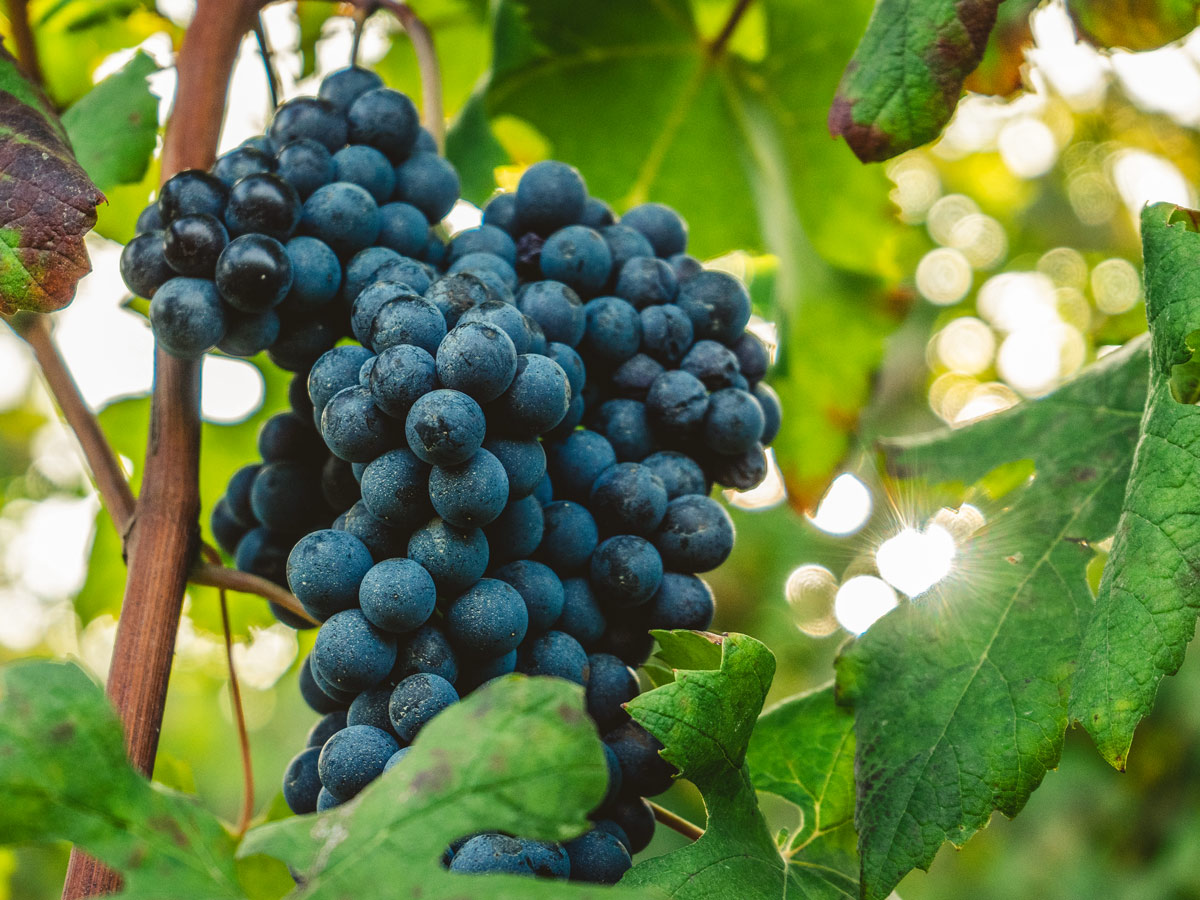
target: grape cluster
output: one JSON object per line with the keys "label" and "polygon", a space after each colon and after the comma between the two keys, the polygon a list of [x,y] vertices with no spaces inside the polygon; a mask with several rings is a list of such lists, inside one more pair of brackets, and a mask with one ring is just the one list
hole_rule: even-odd
{"label": "grape cluster", "polygon": [[[213,533],[241,568],[288,585],[321,629],[301,671],[301,692],[320,718],[284,776],[284,797],[297,814],[343,804],[404,757],[423,724],[481,684],[512,671],[564,678],[585,686],[588,711],[603,737],[610,787],[589,832],[562,846],[491,833],[466,836],[446,850],[446,865],[458,872],[498,871],[614,883],[654,834],[654,813],[645,799],[665,791],[675,774],[656,742],[622,707],[640,691],[636,670],[653,651],[650,629],[707,629],[715,612],[712,592],[697,575],[719,566],[733,550],[734,524],[712,493],[715,484],[745,490],[761,482],[780,417],[779,400],[765,383],[767,348],[747,329],[751,299],[736,277],[704,268],[686,252],[687,226],[671,208],[648,202],[617,218],[566,164],[549,161],[530,166],[514,192],[497,194],[485,207],[482,224],[444,244],[432,228],[457,197],[457,176],[438,181],[446,162],[397,136],[402,105],[369,74],[350,68],[329,76],[320,95],[282,106],[268,134],[219,160],[212,176],[187,173],[187,184],[232,183],[223,212],[228,224],[236,185],[269,175],[304,197],[297,238],[264,230],[277,219],[267,192],[233,216],[280,245],[295,274],[277,309],[287,333],[268,343],[273,359],[295,372],[290,410],[268,420],[259,438],[261,462],[238,471],[213,513]],[[204,353],[215,341],[185,340],[205,316],[154,314],[168,284],[203,280],[189,275],[139,282],[149,250],[135,249],[124,260],[130,287],[150,295],[155,335],[171,352]],[[401,199],[374,209],[416,208],[412,229],[367,227],[343,196]],[[291,158],[318,136],[341,145],[335,179],[313,177]],[[219,266],[210,282],[224,308],[223,270],[234,284],[252,281],[239,265]],[[328,297],[293,317],[295,291],[317,293],[322,284]],[[265,156],[262,146],[277,147],[274,172],[242,170]],[[330,260],[327,279],[296,261],[319,255]],[[448,187],[432,204],[420,192],[431,182]],[[280,619],[301,628],[308,623],[277,609]],[[145,245],[166,248],[160,233]],[[311,249],[292,257],[296,241]],[[402,175],[417,160],[420,175]]]}
{"label": "grape cluster", "polygon": [[438,154],[433,137],[419,126],[416,108],[407,96],[386,88],[376,74],[353,66],[331,74],[321,85],[320,96],[295,98],[279,108],[266,135],[253,138],[218,159],[211,172],[187,169],[171,178],[137,221],[137,234],[121,254],[121,273],[130,291],[150,300],[150,319],[159,345],[174,356],[195,360],[214,348],[234,356],[250,356],[268,349],[273,362],[290,371],[302,371],[346,334],[349,306],[381,264],[406,262],[432,280],[446,248],[433,229],[459,198],[459,180],[454,168]]}

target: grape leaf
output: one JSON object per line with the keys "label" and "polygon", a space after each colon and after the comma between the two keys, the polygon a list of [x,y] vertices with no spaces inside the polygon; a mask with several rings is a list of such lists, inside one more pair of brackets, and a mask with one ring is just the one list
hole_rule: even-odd
{"label": "grape leaf", "polygon": [[565,840],[587,828],[586,813],[602,800],[607,780],[606,767],[596,729],[584,713],[582,688],[559,679],[512,676],[492,682],[439,715],[424,728],[403,762],[370,786],[354,800],[325,814],[292,818],[250,830],[238,856],[261,853],[285,860],[303,879],[294,898],[384,900],[405,896],[430,900],[486,897],[490,900],[582,900],[589,898],[648,898],[649,892],[541,881],[517,876],[450,874],[439,864],[446,845],[461,836],[483,830],[497,830],[545,840]]}
{"label": "grape leaf", "polygon": [[1090,42],[1101,47],[1119,47],[1137,51],[1155,49],[1184,37],[1200,24],[1200,3],[1195,0],[1071,0],[1067,9],[1080,35]]}
{"label": "grape leaf", "polygon": [[104,199],[71,153],[66,133],[43,95],[23,78],[12,56],[0,46],[0,313],[10,314],[20,309],[47,312],[66,306],[73,297],[76,284],[91,268],[82,237],[96,222],[95,207]]}
{"label": "grape leaf", "polygon": [[0,669],[0,795],[0,842],[70,840],[122,873],[126,885],[121,897],[136,900],[216,900],[242,897],[233,865],[234,840],[216,818],[188,798],[156,788],[130,767],[125,754],[122,727],[100,688],[73,663],[25,661]]}
{"label": "grape leaf", "polygon": [[[627,707],[631,715],[665,745],[662,754],[700,789],[708,811],[705,835],[688,847],[638,863],[622,880],[623,885],[658,887],[681,900],[708,900],[713,897],[853,898],[857,893],[853,870],[853,833],[846,826],[849,810],[841,812],[841,829],[796,842],[784,853],[778,848],[759,808],[748,761],[755,754],[766,763],[776,749],[771,740],[783,740],[791,759],[806,759],[803,764],[816,780],[816,769],[827,760],[831,767],[839,761],[825,753],[827,728],[818,704],[809,705],[799,717],[815,725],[816,743],[790,731],[782,738],[777,731],[785,719],[771,712],[764,719],[769,736],[757,740],[755,723],[775,671],[775,658],[762,643],[739,633],[720,636],[678,631],[656,633],[664,661],[673,667],[705,665],[704,669],[676,668],[674,681],[636,698]],[[849,720],[829,702],[824,705],[835,720]],[[847,774],[842,770],[836,781],[844,785]],[[844,769],[850,757],[843,755],[839,764]]]}
{"label": "grape leaf", "polygon": [[959,548],[953,573],[932,592],[898,607],[842,652],[837,664],[839,700],[854,707],[856,738],[857,825],[864,899],[883,898],[912,867],[927,868],[943,840],[960,846],[998,810],[1013,817],[1060,756],[1066,724],[1068,683],[1094,602],[1085,577],[1093,543],[1114,533],[1147,390],[1146,342],[1139,340],[1106,357],[1048,397],[1030,401],[965,428],[889,443],[885,448],[891,471],[899,477],[971,484],[1028,454],[1034,466],[1033,476],[989,503],[981,487],[968,496],[985,506],[990,523]]}
{"label": "grape leaf", "polygon": [[879,0],[859,46],[847,66],[828,116],[830,133],[844,138],[862,162],[880,162],[935,139],[949,120],[959,100],[964,80],[981,61],[1001,0]]}
{"label": "grape leaf", "polygon": [[[899,273],[904,231],[892,217],[863,211],[888,208],[888,184],[881,171],[863,168],[820,133],[839,65],[851,53],[855,21],[867,21],[869,0],[832,4],[764,0],[757,12],[739,19],[728,43],[714,51],[713,42],[726,17],[698,23],[687,1],[585,0],[571,5],[545,0],[504,0],[494,14],[494,58],[490,75],[478,93],[489,120],[515,118],[533,127],[548,142],[550,153],[579,167],[595,194],[621,209],[649,199],[677,208],[691,225],[691,248],[703,258],[738,249],[768,249],[785,259],[802,233],[827,260],[854,271]],[[461,167],[468,199],[483,200],[491,188],[462,155],[478,142],[450,139],[449,155]],[[465,117],[461,125],[478,135],[479,118]]]}
{"label": "grape leaf", "polygon": [[106,191],[119,185],[138,182],[146,173],[156,144],[159,100],[150,90],[147,77],[159,68],[150,56],[139,50],[124,67],[101,82],[63,114],[62,121],[76,153],[76,158],[97,186]]}
{"label": "grape leaf", "polygon": [[1187,380],[1194,375],[1193,346],[1200,322],[1195,270],[1200,258],[1200,239],[1195,224],[1200,214],[1157,203],[1142,212],[1147,314],[1151,331],[1150,391],[1112,551],[1103,571],[1095,613],[1087,629],[1072,691],[1070,716],[1089,731],[1106,761],[1123,770],[1137,723],[1152,709],[1161,678],[1177,672],[1193,634],[1200,605],[1200,523],[1196,523],[1192,486],[1200,482],[1200,409],[1188,398],[1182,403],[1172,395],[1173,379],[1179,373]]}

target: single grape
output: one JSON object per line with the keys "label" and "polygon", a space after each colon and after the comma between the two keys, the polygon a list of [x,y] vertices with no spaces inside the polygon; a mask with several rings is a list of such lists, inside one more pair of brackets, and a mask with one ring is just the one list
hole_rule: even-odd
{"label": "single grape", "polygon": [[670,788],[676,769],[659,755],[663,745],[643,727],[629,719],[604,735],[604,742],[609,745],[617,756],[621,766],[623,784],[626,790],[642,796],[654,796]]}
{"label": "single grape", "polygon": [[[440,595],[451,596],[460,593],[475,584],[487,569],[489,557],[488,543],[481,529],[460,530],[436,517],[414,532],[408,541],[407,556],[419,563],[432,575]],[[447,634],[452,636],[447,624]]]}
{"label": "single grape", "polygon": [[308,236],[297,236],[284,245],[292,268],[292,281],[287,300],[294,308],[315,309],[329,303],[337,297],[342,278],[342,268],[337,256],[329,246],[319,239]]}
{"label": "single grape", "polygon": [[660,587],[652,598],[647,613],[650,628],[667,630],[682,629],[705,631],[711,625],[715,610],[713,593],[706,583],[694,575],[669,572],[664,574]]}
{"label": "single grape", "polygon": [[378,243],[408,257],[420,257],[425,253],[428,240],[429,225],[424,213],[409,203],[397,202],[385,203],[380,208],[381,228],[377,239]]}
{"label": "single grape", "polygon": [[732,456],[746,452],[758,444],[765,427],[765,418],[762,407],[752,394],[736,388],[726,388],[715,392],[711,395],[703,424],[704,443],[715,453]]}
{"label": "single grape", "polygon": [[619,461],[640,461],[657,450],[657,442],[651,430],[646,404],[628,399],[615,399],[602,403],[590,427],[608,438]]}
{"label": "single grape", "polygon": [[517,372],[517,353],[512,341],[506,333],[495,326],[483,323],[464,323],[449,331],[436,349],[436,365],[438,378],[444,387],[460,391],[482,403],[494,400],[507,390]]}
{"label": "single grape", "polygon": [[262,313],[279,304],[289,292],[293,279],[293,270],[291,260],[283,245],[274,238],[258,233],[243,235],[234,239],[221,252],[215,266],[215,283],[224,300],[236,309],[248,313]]}
{"label": "single grape", "polygon": [[307,380],[307,389],[315,414],[319,417],[332,397],[343,389],[357,385],[358,373],[362,366],[372,355],[370,351],[362,347],[348,345],[335,347],[321,355],[310,369]]}
{"label": "single grape", "polygon": [[531,495],[520,499],[510,501],[497,519],[485,528],[485,535],[489,545],[491,561],[493,565],[503,565],[514,560],[527,558],[535,552],[542,540],[544,531],[544,517],[541,504],[536,496]]}
{"label": "single grape", "polygon": [[663,372],[651,385],[646,398],[645,408],[647,417],[653,428],[663,435],[678,440],[691,438],[702,425],[709,407],[709,396],[704,384],[690,372],[680,369]]}
{"label": "single grape", "polygon": [[764,427],[761,442],[764,446],[770,445],[778,434],[782,418],[781,404],[778,395],[771,386],[763,382],[754,385],[753,394],[759,402],[764,415]]}
{"label": "single grape", "polygon": [[679,215],[669,207],[658,203],[646,203],[628,210],[621,218],[621,224],[635,229],[645,236],[653,248],[655,255],[665,258],[685,251],[687,242],[687,225]]}
{"label": "single grape", "polygon": [[226,500],[223,496],[214,506],[210,521],[210,528],[219,547],[228,555],[233,556],[236,552],[237,545],[247,532],[248,526],[242,525],[233,515]]}
{"label": "single grape", "polygon": [[639,353],[624,362],[614,370],[610,380],[613,391],[620,396],[644,402],[653,383],[664,371],[664,367],[658,362],[644,353]]}
{"label": "single grape", "polygon": [[431,470],[429,466],[406,448],[398,448],[380,455],[368,464],[362,475],[361,486],[363,501],[370,513],[391,527],[406,531],[411,531],[430,519],[434,512],[429,499],[428,484]]}
{"label": "single grape", "polygon": [[160,346],[173,356],[185,359],[197,359],[220,342],[225,332],[226,322],[219,295],[213,283],[205,279],[178,276],[167,281],[155,292],[150,304],[149,317],[156,339]]}
{"label": "single grape", "polygon": [[226,331],[216,347],[221,351],[232,356],[249,357],[267,349],[276,341],[281,329],[280,319],[274,310],[270,310],[255,314],[228,310],[226,314]]}
{"label": "single grape", "polygon": [[211,215],[218,219],[223,217],[229,188],[216,177],[206,172],[192,169],[179,172],[162,185],[159,194],[157,205],[164,226],[179,217],[191,215]]}
{"label": "single grape", "polygon": [[558,342],[574,348],[582,338],[587,324],[583,304],[578,295],[571,287],[559,281],[545,280],[527,284],[522,289],[517,299],[518,309],[542,327],[548,341]]}
{"label": "single grape", "polygon": [[609,466],[595,480],[591,488],[588,505],[602,533],[648,535],[657,528],[665,513],[668,501],[665,485],[651,469],[637,463],[625,462]]}
{"label": "single grape", "polygon": [[260,173],[243,177],[231,187],[225,214],[225,222],[232,236],[254,233],[265,235],[284,242],[290,238],[300,222],[301,204],[298,192],[287,180],[273,173]]}
{"label": "single grape", "polygon": [[320,781],[335,797],[349,799],[356,795],[373,780],[382,774],[386,762],[399,748],[395,739],[385,731],[368,725],[351,725],[332,736],[319,753]]}
{"label": "single grape", "polygon": [[328,102],[340,113],[345,114],[356,99],[366,92],[383,86],[383,82],[379,75],[368,69],[352,65],[328,74],[322,81],[317,95]]}
{"label": "single grape", "polygon": [[490,452],[481,448],[468,461],[450,466],[434,466],[428,478],[428,495],[436,513],[447,522],[461,528],[483,527],[495,520],[503,510],[508,500],[509,488],[507,475],[501,462]]}
{"label": "single grape", "polygon": [[613,225],[615,221],[615,216],[611,208],[604,202],[594,197],[589,196],[585,201],[584,209],[580,219],[580,224],[596,229]]}
{"label": "single grape", "polygon": [[321,414],[321,433],[330,450],[339,457],[351,462],[368,462],[401,442],[398,424],[375,406],[370,391],[359,384],[340,390],[329,400]]}
{"label": "single grape", "polygon": [[374,563],[366,546],[350,533],[328,530],[321,530],[310,533],[300,540],[291,551],[287,561],[287,578],[289,587],[311,616],[323,621],[339,611],[355,608],[358,602],[359,585]]}
{"label": "single grape", "polygon": [[559,497],[579,500],[587,500],[597,476],[617,462],[616,454],[607,438],[597,432],[582,429],[573,432],[564,439],[547,445],[547,466]]}
{"label": "single grape", "polygon": [[[505,291],[510,294],[518,287],[518,277],[512,265],[500,257],[490,253],[474,252],[462,256],[452,262],[447,271],[451,274],[468,273],[486,280],[490,277],[497,279],[503,284]],[[507,296],[505,302],[510,302]]]}
{"label": "single grape", "polygon": [[626,300],[639,310],[649,306],[671,303],[675,299],[678,289],[678,283],[675,275],[668,263],[661,259],[643,256],[630,259],[623,266],[617,279],[614,293]]}
{"label": "single grape", "polygon": [[224,226],[216,217],[206,214],[178,216],[168,225],[163,238],[163,254],[167,263],[175,273],[191,277],[212,277],[219,257],[229,241],[229,236]]}
{"label": "single grape", "polygon": [[666,488],[668,501],[687,494],[696,494],[707,495],[710,490],[704,471],[697,462],[685,454],[674,451],[661,451],[643,459],[643,465],[660,478]]}
{"label": "single grape", "polygon": [[643,538],[633,535],[621,534],[601,541],[592,555],[589,566],[589,578],[594,589],[605,601],[610,608],[638,606],[647,602],[659,587],[663,574],[663,559],[653,544]]}
{"label": "single grape", "polygon": [[326,679],[339,690],[361,692],[377,685],[388,675],[396,660],[395,637],[375,627],[355,608],[335,613],[321,625],[313,650],[314,673]]}
{"label": "single grape", "polygon": [[364,503],[360,499],[345,514],[342,529],[358,538],[367,546],[374,560],[378,561],[404,555],[409,537],[408,531],[389,526],[370,512]]}
{"label": "single grape", "polygon": [[393,192],[396,180],[395,171],[388,159],[380,150],[364,145],[350,145],[336,152],[333,157],[337,180],[356,184],[367,190],[379,205],[386,204]]}
{"label": "single grape", "polygon": [[378,686],[359,693],[351,704],[347,712],[347,725],[367,725],[394,735],[388,714],[388,708],[393,686],[385,682]]}
{"label": "single grape", "polygon": [[642,324],[637,310],[626,301],[616,297],[605,296],[591,300],[585,305],[586,325],[585,333],[579,345],[581,354],[589,360],[593,358],[610,365],[616,365],[628,359],[637,353],[642,339]]}
{"label": "single grape", "polygon": [[570,861],[571,880],[601,884],[616,884],[632,864],[629,854],[619,840],[610,833],[593,829],[564,845]]}
{"label": "single grape", "polygon": [[579,225],[570,225],[555,232],[547,239],[541,250],[540,261],[541,270],[546,278],[565,283],[585,296],[592,296],[608,282],[612,266],[612,255],[603,237],[595,230]]}
{"label": "single grape", "polygon": [[365,144],[380,150],[394,163],[407,158],[416,140],[419,126],[419,117],[415,106],[409,98],[400,92],[382,86],[361,92],[346,109],[349,141],[353,144]]}
{"label": "single grape", "polygon": [[576,638],[585,649],[591,649],[604,633],[607,625],[605,616],[586,578],[570,578],[563,581],[564,602],[562,612],[553,627]]}
{"label": "single grape", "polygon": [[572,501],[560,500],[546,504],[543,509],[544,519],[544,537],[537,554],[539,559],[547,564],[563,578],[577,572],[586,565],[598,543],[598,533],[595,521],[586,507]]}
{"label": "single grape", "polygon": [[582,685],[586,684],[588,677],[588,656],[577,640],[564,632],[551,630],[523,644],[518,654],[518,670],[526,674],[558,677]]}
{"label": "single grape", "polygon": [[468,273],[461,273],[443,277],[433,284],[425,294],[426,298],[435,304],[442,313],[448,328],[455,328],[460,322],[462,317],[467,311],[488,301],[491,297],[491,293],[483,282],[475,276]]}
{"label": "single grape", "polygon": [[316,140],[306,138],[293,141],[285,145],[278,153],[276,174],[293,186],[301,200],[306,200],[313,192],[335,180],[336,170],[330,150]]}
{"label": "single grape", "polygon": [[482,224],[497,227],[514,238],[518,233],[516,222],[516,196],[515,192],[496,193],[485,205],[483,211]]}
{"label": "single grape", "polygon": [[427,624],[410,633],[401,636],[398,640],[397,660],[390,677],[398,682],[414,674],[421,672],[438,675],[452,684],[456,682],[459,669],[456,654],[442,630],[436,626]]}
{"label": "single grape", "polygon": [[406,298],[415,301],[423,299],[410,285],[388,281],[380,281],[365,287],[352,303],[351,329],[355,337],[366,346],[370,343],[371,329],[379,310],[387,303],[396,299]]}
{"label": "single grape", "polygon": [[151,298],[157,289],[176,274],[167,261],[164,251],[164,240],[162,231],[152,230],[139,233],[123,249],[120,260],[120,270],[123,281],[132,293],[140,297]]}
{"label": "single grape", "polygon": [[504,230],[489,224],[484,224],[475,228],[465,230],[455,235],[450,244],[450,261],[455,261],[468,254],[479,252],[491,254],[500,258],[511,266],[516,262],[516,246],[511,236]]}
{"label": "single grape", "polygon": [[292,758],[285,771],[283,782],[283,794],[285,801],[292,812],[298,815],[315,812],[317,808],[317,798],[322,786],[318,770],[318,761],[321,751],[320,747],[308,747]]}
{"label": "single grape", "polygon": [[590,676],[587,685],[587,709],[603,735],[630,718],[622,707],[640,693],[640,687],[636,673],[619,658],[608,653],[593,653],[588,657]]}
{"label": "single grape", "polygon": [[570,389],[565,372],[552,360],[539,354],[523,354],[518,358],[516,372],[509,387],[491,406],[510,433],[532,436],[543,433],[558,424],[566,414],[571,400]]}
{"label": "single grape", "polygon": [[493,578],[482,578],[452,601],[446,610],[445,625],[447,635],[454,644],[471,653],[492,657],[499,656],[516,649],[525,636],[529,623],[526,605],[519,592],[507,583]]}
{"label": "single grape", "polygon": [[435,357],[440,344],[447,334],[445,320],[435,305],[425,298],[408,295],[401,295],[383,304],[376,314],[370,328],[368,344],[378,353],[390,347],[402,344],[416,345]]}
{"label": "single grape", "polygon": [[547,236],[557,229],[578,222],[583,213],[587,196],[584,182],[578,171],[564,163],[548,160],[535,163],[522,174],[516,193],[516,207],[517,219],[523,229],[530,229]]}
{"label": "single grape", "polygon": [[654,541],[667,567],[674,571],[694,573],[708,571],[720,565],[732,551],[734,539],[734,526],[728,514],[721,505],[707,496],[685,495],[670,501]]}
{"label": "single grape", "polygon": [[698,339],[711,339],[727,344],[735,342],[742,334],[749,320],[751,309],[749,294],[741,282],[727,273],[714,270],[705,270],[684,281],[680,286],[676,302],[692,321],[695,334]]}
{"label": "single grape", "polygon": [[526,605],[530,631],[543,632],[550,628],[561,615],[565,598],[562,582],[550,567],[540,562],[525,559],[509,563],[494,570],[492,576],[509,584],[518,591]]}
{"label": "single grape", "polygon": [[369,192],[357,185],[341,182],[336,182],[317,188],[304,202],[300,227],[304,233],[321,239],[341,256],[348,256],[372,244],[376,239],[382,226],[380,210]]}
{"label": "single grape", "polygon": [[488,300],[463,312],[458,321],[458,325],[474,323],[488,324],[499,328],[510,337],[519,355],[530,352],[530,335],[526,318],[515,305],[497,300]]}
{"label": "single grape", "polygon": [[401,420],[405,419],[413,404],[422,396],[433,390],[437,380],[435,360],[428,352],[419,347],[408,344],[400,344],[386,348],[380,353],[370,373],[369,385],[375,404],[388,415]]}
{"label": "single grape", "polygon": [[460,192],[459,176],[452,165],[445,159],[433,153],[417,152],[395,169],[396,185],[393,199],[408,203],[421,211],[430,223],[436,224],[442,220],[458,200]]}
{"label": "single grape", "polygon": [[678,307],[674,305],[647,306],[639,314],[642,326],[641,350],[664,365],[670,367],[678,365],[693,344],[693,328],[690,318]]}
{"label": "single grape", "polygon": [[762,380],[766,373],[769,366],[769,353],[763,341],[753,332],[746,331],[734,342],[730,346],[738,360],[740,372],[748,381],[752,387]]}
{"label": "single grape", "polygon": [[345,117],[327,100],[315,97],[297,97],[282,104],[276,111],[268,131],[268,136],[274,146],[282,148],[290,142],[301,139],[313,139],[333,153],[347,142],[347,127]]}
{"label": "single grape", "polygon": [[393,728],[402,741],[410,744],[422,727],[439,712],[458,701],[460,697],[450,682],[438,675],[422,672],[407,677],[397,685],[392,693],[388,707],[389,717]]}
{"label": "single grape", "polygon": [[335,733],[346,727],[347,723],[347,710],[338,709],[322,716],[309,731],[306,737],[306,747],[319,749]]}
{"label": "single grape", "polygon": [[477,452],[483,442],[486,425],[484,413],[473,399],[458,391],[439,389],[422,396],[413,405],[406,419],[405,430],[409,446],[418,457],[430,464],[448,466],[464,462]]}
{"label": "single grape", "polygon": [[498,873],[529,876],[533,874],[529,858],[522,841],[497,833],[486,833],[472,837],[458,849],[449,865],[450,872],[473,874]]}

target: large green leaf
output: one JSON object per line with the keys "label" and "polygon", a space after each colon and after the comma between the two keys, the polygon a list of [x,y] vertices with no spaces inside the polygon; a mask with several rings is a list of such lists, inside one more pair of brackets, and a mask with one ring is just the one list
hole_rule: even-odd
{"label": "large green leaf", "polygon": [[1067,7],[1077,29],[1084,38],[1102,47],[1118,47],[1134,50],[1151,50],[1183,38],[1200,24],[1200,4],[1195,0],[1071,0]]}
{"label": "large green leaf", "polygon": [[[726,16],[698,23],[686,0],[586,0],[572,5],[546,0],[505,0],[495,13],[495,56],[490,78],[480,91],[488,118],[516,117],[534,128],[547,140],[551,154],[581,168],[593,192],[621,209],[648,199],[676,206],[691,225],[691,248],[702,257],[737,249],[769,249],[785,258],[793,252],[799,221],[816,249],[829,260],[856,271],[895,273],[900,229],[888,212],[887,183],[881,172],[862,168],[823,134],[824,115],[834,91],[837,70],[852,51],[856,23],[866,22],[869,0],[832,4],[764,0],[757,12],[739,19],[730,42],[714,51],[712,43]],[[483,199],[475,172],[463,173],[470,199]],[[451,156],[457,164],[464,143],[451,141]]]}
{"label": "large green leaf", "polygon": [[[883,898],[914,867],[927,868],[943,840],[960,846],[997,811],[1014,816],[1060,755],[1067,718],[1067,694],[1081,639],[1094,605],[1084,571],[1093,554],[1088,544],[1110,537],[1116,527],[1146,392],[1146,343],[1141,339],[1108,356],[1050,396],[1025,403],[966,428],[888,445],[889,468],[899,477],[970,484],[1022,458],[1032,459],[1033,475],[990,502],[986,484],[969,495],[991,518],[987,526],[959,547],[954,570],[934,591],[900,605],[842,653],[837,666],[839,699],[854,707],[856,737],[857,825],[865,899]],[[919,481],[905,492],[920,495]]]}
{"label": "large green leaf", "polygon": [[1142,211],[1147,313],[1151,331],[1150,391],[1112,551],[1104,569],[1095,612],[1086,632],[1071,700],[1071,717],[1089,731],[1105,759],[1123,770],[1137,723],[1151,711],[1161,678],[1178,670],[1193,634],[1200,605],[1200,532],[1191,490],[1200,480],[1200,411],[1192,395],[1179,402],[1172,392],[1172,376],[1189,374],[1196,332],[1200,330],[1197,266],[1200,261],[1200,240],[1195,223],[1200,214],[1158,203]]}
{"label": "large green leaf", "polygon": [[39,661],[18,663],[0,670],[0,795],[0,842],[68,840],[122,873],[128,900],[215,900],[242,897],[233,865],[234,840],[217,819],[187,798],[155,788],[129,766],[124,747],[123,730],[101,689],[74,664]]}
{"label": "large green leaf", "polygon": [[483,830],[507,832],[538,839],[565,840],[587,829],[586,814],[602,800],[607,784],[606,766],[596,729],[584,713],[582,688],[559,679],[510,676],[491,683],[438,716],[423,729],[406,759],[352,801],[325,814],[295,818],[258,827],[249,833],[238,855],[263,853],[283,859],[302,876],[296,898],[387,900],[403,896],[433,900],[485,897],[491,900],[572,900],[649,897],[648,892],[570,885],[513,876],[449,874],[440,863],[445,847],[458,837]]}
{"label": "large green leaf", "polygon": [[[760,811],[748,761],[757,756],[771,773],[798,759],[815,781],[822,765],[831,781],[845,787],[849,755],[828,752],[830,721],[848,725],[848,716],[835,709],[829,698],[805,706],[802,712],[769,713],[762,719],[768,736],[758,739],[755,722],[775,672],[775,658],[763,644],[742,634],[719,636],[690,632],[656,632],[664,662],[675,669],[673,680],[629,703],[630,714],[665,745],[661,754],[701,790],[708,814],[704,835],[687,847],[639,863],[622,879],[622,884],[657,887],[682,900],[708,900],[715,897],[778,898],[851,898],[857,895],[853,861],[853,832],[848,826],[851,805],[837,799],[846,807],[828,821],[840,818],[841,828],[828,831],[813,829],[780,851]],[[776,778],[767,776],[766,783],[777,786]]]}
{"label": "large green leaf", "polygon": [[73,298],[76,284],[91,268],[82,237],[96,222],[96,206],[104,199],[72,154],[66,134],[45,97],[24,78],[11,55],[0,46],[0,313],[10,314],[20,309],[48,312],[66,306]]}
{"label": "large green leaf", "polygon": [[965,79],[981,61],[1001,0],[879,0],[863,39],[846,69],[829,114],[829,131],[844,138],[862,162],[878,162],[935,139],[955,111]]}
{"label": "large green leaf", "polygon": [[159,69],[152,58],[140,50],[122,69],[105,79],[64,113],[62,120],[76,153],[76,158],[97,186],[106,191],[119,185],[136,183],[145,176],[156,144],[159,100],[150,90],[147,77]]}

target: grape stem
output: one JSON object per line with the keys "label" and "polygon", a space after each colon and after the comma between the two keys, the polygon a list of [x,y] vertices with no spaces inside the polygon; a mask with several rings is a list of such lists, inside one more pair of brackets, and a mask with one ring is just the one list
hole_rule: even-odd
{"label": "grape stem", "polygon": [[255,18],[254,32],[267,82],[272,111],[278,107],[280,99],[280,85],[274,62],[273,54],[264,27],[261,14]]}
{"label": "grape stem", "polygon": [[[196,551],[199,506],[200,362],[176,359],[156,348],[154,388],[141,496],[135,507],[127,543],[129,570],[106,689],[124,725],[127,751],[135,768],[147,776],[153,772],[184,590]],[[166,131],[161,165],[163,181],[185,168],[208,168],[215,158],[231,71],[243,35],[251,29],[264,0],[198,0],[195,18],[186,33],[178,55],[174,109]],[[73,848],[62,900],[115,893],[120,888],[120,876]]]}
{"label": "grape stem", "polygon": [[257,595],[315,625],[320,624],[304,608],[292,593],[266,579],[256,575],[227,567],[214,562],[203,562],[197,564],[192,570],[189,577],[191,583]]}
{"label": "grape stem", "polygon": [[731,11],[721,30],[709,45],[708,51],[710,58],[715,58],[721,55],[753,0],[739,0]]}
{"label": "grape stem", "polygon": [[667,809],[651,801],[647,801],[652,810],[657,821],[694,842],[704,835],[704,830],[698,826]]}
{"label": "grape stem", "polygon": [[445,130],[440,66],[432,34],[428,27],[410,6],[400,0],[351,0],[355,6],[366,11],[368,16],[377,9],[386,9],[399,21],[412,43],[420,75],[422,95],[422,124],[433,136],[440,152],[444,150]]}
{"label": "grape stem", "polygon": [[27,0],[8,0],[7,5],[8,17],[20,67],[29,80],[40,87],[44,83],[35,40],[29,22]]}

